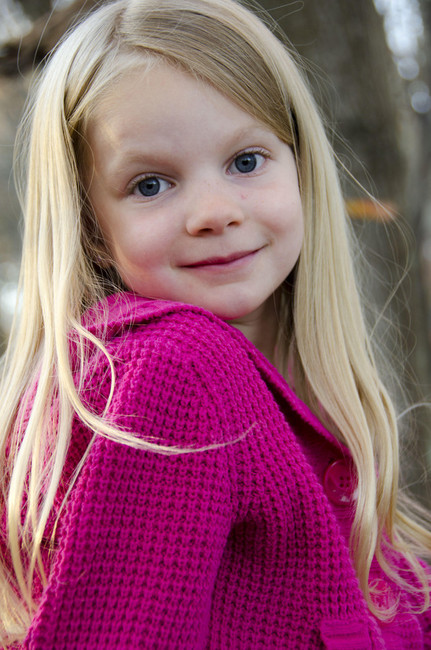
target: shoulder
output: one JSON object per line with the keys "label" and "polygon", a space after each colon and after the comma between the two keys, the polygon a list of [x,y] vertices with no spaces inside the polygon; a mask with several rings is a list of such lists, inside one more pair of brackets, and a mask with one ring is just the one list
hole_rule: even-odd
{"label": "shoulder", "polygon": [[177,364],[184,368],[212,361],[222,365],[236,363],[249,364],[249,350],[250,344],[241,333],[234,328],[204,309],[191,305],[181,303],[157,300],[148,300],[132,294],[120,294],[122,302],[115,301],[115,310],[109,312],[107,320],[108,347],[124,358],[131,357],[145,358],[148,363],[153,357],[160,371],[166,365],[168,369]]}
{"label": "shoulder", "polygon": [[160,300],[150,300],[131,293],[124,292],[112,295],[96,305],[85,313],[83,319],[85,325],[90,332],[103,339],[112,347],[127,347],[138,340],[144,344],[156,339],[160,344],[172,342],[185,347],[191,344],[193,349],[200,350],[206,348],[230,353],[235,349],[246,349],[249,344],[239,332],[211,313],[197,306],[176,302]]}
{"label": "shoulder", "polygon": [[241,334],[209,312],[190,305],[160,301],[146,301],[139,297],[128,303],[126,316],[113,322],[112,317],[109,326],[110,335],[107,344],[108,350],[114,360],[116,377],[115,391],[110,410],[116,424],[143,435],[192,444],[203,445],[237,439],[247,432],[255,420],[259,397],[264,385],[249,352],[248,343]]}

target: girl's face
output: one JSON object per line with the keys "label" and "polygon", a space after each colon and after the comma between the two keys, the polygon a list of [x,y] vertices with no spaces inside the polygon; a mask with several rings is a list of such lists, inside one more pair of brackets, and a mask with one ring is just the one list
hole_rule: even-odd
{"label": "girl's face", "polygon": [[102,231],[122,279],[129,288],[143,296],[183,302],[200,306],[227,320],[255,318],[265,312],[265,304],[294,267],[299,255],[303,238],[303,217],[295,161],[291,149],[259,122],[213,88],[164,63],[158,63],[149,70],[135,70],[124,75],[110,94],[100,102],[89,127],[88,140],[94,159],[88,184],[89,196]]}

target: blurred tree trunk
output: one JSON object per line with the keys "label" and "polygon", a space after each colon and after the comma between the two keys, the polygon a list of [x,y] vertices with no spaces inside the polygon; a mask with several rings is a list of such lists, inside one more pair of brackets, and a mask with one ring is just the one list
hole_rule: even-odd
{"label": "blurred tree trunk", "polygon": [[51,0],[20,0],[20,3],[23,8],[25,13],[30,19],[34,20],[45,14],[49,14],[51,10]]}
{"label": "blurred tree trunk", "polygon": [[[278,21],[300,54],[311,62],[312,72],[310,79],[317,92],[317,98],[341,135],[352,147],[360,162],[348,153],[342,156],[353,173],[360,181],[369,186],[367,174],[371,176],[380,198],[391,197],[399,203],[403,198],[405,190],[406,156],[399,135],[399,107],[403,92],[391,55],[387,47],[381,18],[377,13],[371,0],[339,0],[323,3],[318,0],[306,0],[302,3],[293,3],[291,12],[283,16],[283,9],[277,10],[277,0],[265,0],[264,4]],[[301,5],[296,12],[295,5]],[[366,165],[366,173],[361,164]]]}
{"label": "blurred tree trunk", "polygon": [[[431,146],[423,147],[425,138],[430,146],[429,117],[417,116],[410,107],[405,86],[398,74],[386,43],[382,17],[376,12],[372,0],[339,0],[323,3],[318,0],[307,0],[280,7],[276,0],[265,0],[264,5],[279,23],[299,53],[311,62],[309,78],[315,90],[315,95],[329,117],[329,125],[343,138],[333,142],[335,150],[344,165],[364,187],[380,200],[396,206],[397,215],[391,222],[380,219],[358,221],[355,225],[366,257],[372,266],[366,281],[380,310],[388,304],[380,330],[390,329],[390,321],[400,328],[405,348],[405,357],[401,359],[399,345],[395,340],[390,351],[399,360],[395,365],[414,402],[419,401],[430,390],[431,354],[427,326],[426,304],[417,252],[423,234],[420,217],[426,195],[425,169],[429,168]],[[430,411],[420,411],[417,429],[418,448],[414,453],[425,458],[425,453],[430,451]],[[346,196],[360,196],[359,188],[347,180],[345,187]],[[426,21],[431,30],[431,4],[423,0]],[[416,466],[411,476],[412,482],[421,470]],[[396,289],[395,301],[390,298]]]}
{"label": "blurred tree trunk", "polygon": [[[33,20],[33,28],[22,37],[2,45],[0,56],[0,75],[15,77],[30,70],[44,59],[69,27],[75,22],[81,12],[87,12],[98,0],[76,0],[62,8],[51,11],[51,0],[39,0],[35,2],[31,0],[22,0],[20,4]],[[43,9],[43,13],[39,13],[37,6]]]}

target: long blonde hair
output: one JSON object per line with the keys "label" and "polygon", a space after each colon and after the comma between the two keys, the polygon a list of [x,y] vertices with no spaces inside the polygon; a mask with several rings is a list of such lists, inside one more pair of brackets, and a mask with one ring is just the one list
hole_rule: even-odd
{"label": "long blonde hair", "polygon": [[[5,645],[23,637],[35,610],[32,588],[35,571],[43,574],[40,545],[63,470],[71,432],[72,417],[75,413],[95,435],[104,435],[119,442],[164,453],[169,450],[116,430],[102,415],[92,413],[81,401],[69,358],[70,332],[74,332],[80,349],[78,375],[83,381],[88,342],[104,351],[103,343],[82,327],[83,310],[120,286],[114,268],[105,269],[109,256],[79,178],[86,153],[86,127],[99,98],[127,68],[140,65],[149,58],[160,57],[210,83],[295,149],[303,203],[305,236],[292,291],[285,291],[280,300],[281,339],[292,360],[296,392],[350,448],[358,472],[358,495],[351,549],[360,583],[370,608],[374,612],[368,581],[369,567],[374,553],[387,573],[402,583],[386,559],[385,545],[401,550],[422,585],[423,608],[429,605],[429,585],[413,553],[431,554],[431,535],[398,508],[398,436],[395,410],[377,372],[365,326],[352,261],[349,229],[334,157],[318,112],[294,56],[253,13],[234,0],[115,0],[100,7],[67,35],[50,59],[38,81],[21,126],[17,162],[25,226],[21,280],[22,312],[14,326],[4,364],[0,414],[0,448],[3,509],[7,518],[10,560],[0,563],[0,639]],[[112,363],[111,396],[115,385]],[[21,514],[21,503],[26,503],[24,520]],[[376,612],[381,617],[393,612]]]}

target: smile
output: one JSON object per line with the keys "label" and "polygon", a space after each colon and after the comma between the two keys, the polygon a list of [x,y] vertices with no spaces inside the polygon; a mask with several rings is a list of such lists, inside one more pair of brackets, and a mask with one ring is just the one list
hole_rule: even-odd
{"label": "smile", "polygon": [[237,252],[225,257],[213,257],[198,261],[191,264],[184,265],[185,268],[194,268],[217,267],[225,268],[239,266],[243,262],[251,260],[261,249],[259,249]]}

